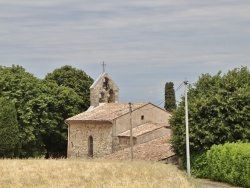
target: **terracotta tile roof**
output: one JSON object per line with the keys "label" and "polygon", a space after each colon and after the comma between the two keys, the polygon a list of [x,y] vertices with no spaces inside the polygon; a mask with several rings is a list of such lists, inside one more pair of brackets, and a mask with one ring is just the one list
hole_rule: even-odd
{"label": "terracotta tile roof", "polygon": [[[67,119],[66,118],[66,122],[69,121],[110,121],[116,119],[116,118],[126,114],[129,113],[129,104],[127,103],[108,103],[101,105],[90,110],[79,114],[74,116]],[[134,110],[141,107],[146,105],[150,103],[148,102],[143,102],[139,103],[133,103],[133,110]]]}
{"label": "terracotta tile roof", "polygon": [[[169,142],[170,138],[171,137],[166,135],[166,136],[161,137],[145,143],[138,145],[134,146],[133,151],[134,155],[134,159],[146,160],[151,161],[159,161],[161,160],[169,157],[175,155],[175,154],[171,149],[171,145]],[[130,148],[126,148],[126,149],[118,151],[112,154],[105,156],[104,158],[108,159],[121,160],[129,160],[130,158]]]}
{"label": "terracotta tile roof", "polygon": [[[150,132],[154,130],[158,129],[165,126],[170,127],[170,124],[166,123],[157,123],[150,122],[143,124],[137,127],[133,128],[132,132],[134,137],[136,137],[145,133]],[[130,130],[128,130],[118,135],[119,136],[130,136]]]}

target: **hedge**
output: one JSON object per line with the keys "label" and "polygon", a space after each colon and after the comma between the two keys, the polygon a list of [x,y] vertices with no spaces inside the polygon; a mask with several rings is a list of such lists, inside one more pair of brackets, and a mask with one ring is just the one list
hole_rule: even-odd
{"label": "hedge", "polygon": [[207,168],[203,169],[208,177],[209,178],[218,181],[226,182],[238,186],[246,187],[250,188],[250,143],[227,143],[223,145],[215,145],[211,147],[206,156],[207,158]]}

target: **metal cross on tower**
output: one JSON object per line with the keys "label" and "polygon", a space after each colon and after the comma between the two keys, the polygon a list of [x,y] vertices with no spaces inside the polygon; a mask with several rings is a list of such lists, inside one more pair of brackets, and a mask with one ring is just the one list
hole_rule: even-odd
{"label": "metal cross on tower", "polygon": [[106,63],[105,65],[104,60],[102,64],[103,68],[103,74],[105,71]]}

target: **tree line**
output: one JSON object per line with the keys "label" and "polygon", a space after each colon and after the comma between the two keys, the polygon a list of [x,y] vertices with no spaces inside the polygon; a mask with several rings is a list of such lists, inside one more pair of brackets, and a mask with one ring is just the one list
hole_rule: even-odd
{"label": "tree line", "polygon": [[[188,101],[189,139],[191,170],[192,175],[199,178],[206,178],[214,180],[226,182],[238,186],[249,187],[250,183],[249,178],[250,170],[249,166],[250,152],[250,79],[250,73],[247,67],[241,67],[228,71],[224,76],[220,70],[215,76],[208,74],[202,74],[199,78],[197,82],[188,86]],[[172,127],[172,136],[171,141],[173,150],[182,161],[182,167],[186,169],[186,138],[185,115],[185,99],[183,95],[181,101],[176,108],[175,103],[175,95],[172,82],[167,82],[165,86],[165,109],[171,113],[170,123]]]}
{"label": "tree line", "polygon": [[39,157],[43,156],[50,157],[65,157],[67,150],[67,126],[63,121],[69,117],[75,115],[87,109],[89,105],[89,88],[94,80],[84,72],[67,65],[55,70],[51,73],[47,74],[44,79],[40,79],[29,73],[22,67],[13,65],[12,67],[8,67],[0,66],[0,125],[0,157],[17,158]]}
{"label": "tree line", "polygon": [[[223,144],[229,142],[245,142],[249,143],[250,139],[250,73],[247,67],[241,67],[229,71],[224,75],[220,72],[213,76],[209,74],[202,74],[196,83],[189,85],[188,98],[189,133],[191,161],[198,155],[201,156],[214,145]],[[170,119],[170,123],[172,127],[172,147],[176,154],[185,162],[186,156],[185,109],[185,100],[183,95],[180,103],[179,103],[177,108],[172,112],[172,116]]]}
{"label": "tree line", "polygon": [[[47,157],[65,157],[67,150],[67,126],[64,122],[65,119],[84,111],[89,107],[89,88],[93,82],[92,78],[86,74],[83,70],[79,70],[67,65],[48,73],[44,79],[40,79],[25,71],[23,67],[14,65],[11,67],[0,66],[0,157],[20,158],[39,157],[43,156]],[[249,142],[250,138],[250,73],[247,67],[242,67],[238,69],[234,69],[223,75],[219,72],[213,76],[209,74],[202,74],[196,83],[189,85],[188,99],[189,103],[189,118],[190,148],[191,154],[195,155],[203,153],[210,149],[212,145],[238,141]],[[185,101],[183,95],[180,103],[176,106],[174,87],[173,81],[165,83],[165,107],[172,115],[170,122],[173,131],[172,142],[172,146],[175,153],[185,161],[186,150],[185,147]]]}

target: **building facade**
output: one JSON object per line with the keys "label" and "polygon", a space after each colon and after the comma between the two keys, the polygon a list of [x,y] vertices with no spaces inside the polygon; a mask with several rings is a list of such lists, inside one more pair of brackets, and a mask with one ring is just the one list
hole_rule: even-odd
{"label": "building facade", "polygon": [[[150,142],[155,143],[160,139],[170,140],[171,132],[171,128],[168,122],[170,115],[167,111],[149,102],[138,102],[132,103],[132,111],[130,114],[129,104],[120,102],[118,101],[119,89],[112,79],[107,73],[102,73],[90,88],[91,96],[90,95],[91,105],[88,110],[84,112],[69,118],[65,121],[68,126],[68,158],[99,158],[108,156],[124,150],[130,146],[130,127],[132,124],[133,142],[134,147],[143,148],[141,146],[146,143],[150,146]],[[165,158],[174,154],[170,151],[157,158]]]}

